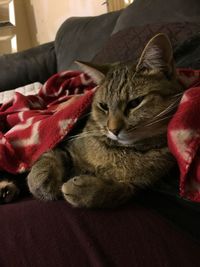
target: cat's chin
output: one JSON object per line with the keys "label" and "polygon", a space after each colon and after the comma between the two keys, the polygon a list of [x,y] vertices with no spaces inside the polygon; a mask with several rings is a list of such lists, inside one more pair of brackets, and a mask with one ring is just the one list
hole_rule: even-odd
{"label": "cat's chin", "polygon": [[127,147],[134,146],[134,140],[129,140],[117,138],[116,135],[114,138],[109,135],[106,135],[107,138],[106,138],[108,142],[112,144],[112,145],[119,146],[125,146]]}
{"label": "cat's chin", "polygon": [[132,140],[127,140],[117,139],[117,141],[120,145],[125,146],[134,146],[134,141]]}
{"label": "cat's chin", "polygon": [[134,150],[143,152],[146,151],[153,149],[157,149],[162,147],[167,146],[166,139],[163,135],[144,139],[137,140],[135,139],[122,139],[115,137],[116,138],[111,138],[109,134],[109,137],[107,134],[107,143],[112,146],[121,147],[127,147],[134,149]]}
{"label": "cat's chin", "polygon": [[118,138],[117,136],[113,134],[109,131],[106,135],[107,139],[112,143],[113,143],[117,146],[133,146],[134,144],[134,140],[126,139]]}

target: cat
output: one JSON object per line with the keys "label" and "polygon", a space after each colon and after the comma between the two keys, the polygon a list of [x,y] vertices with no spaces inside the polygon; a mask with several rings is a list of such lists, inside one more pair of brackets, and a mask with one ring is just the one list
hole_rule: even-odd
{"label": "cat", "polygon": [[171,44],[167,36],[161,33],[153,37],[146,45],[137,63],[133,64],[134,62],[109,64],[102,66],[79,61],[77,63],[94,81],[99,86],[95,94],[88,120],[81,131],[62,142],[55,149],[45,152],[32,167],[27,177],[27,183],[30,191],[37,199],[52,200],[62,197],[74,207],[98,208],[109,207],[115,207],[128,201],[139,189],[151,185],[165,175],[174,166],[175,161],[167,146],[167,125],[178,105],[183,89],[176,77]]}
{"label": "cat", "polygon": [[21,196],[25,196],[28,195],[29,191],[27,185],[26,179],[27,173],[19,174],[16,175],[8,173],[2,172],[0,172],[0,204],[4,204],[9,203],[15,200]]}

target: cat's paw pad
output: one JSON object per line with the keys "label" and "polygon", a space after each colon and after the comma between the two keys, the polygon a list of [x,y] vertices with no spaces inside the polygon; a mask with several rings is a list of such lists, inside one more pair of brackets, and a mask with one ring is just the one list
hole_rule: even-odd
{"label": "cat's paw pad", "polygon": [[93,183],[94,178],[92,178],[89,176],[77,176],[73,178],[72,177],[71,181],[74,186],[85,187],[91,186]]}
{"label": "cat's paw pad", "polygon": [[93,207],[97,206],[98,197],[99,193],[99,189],[101,188],[101,181],[94,177],[85,175],[81,175],[73,178],[64,183],[61,190],[66,201],[70,203],[72,205],[76,207]]}
{"label": "cat's paw pad", "polygon": [[8,203],[13,201],[19,194],[19,190],[17,186],[12,182],[6,181],[1,181],[0,184],[0,201],[1,205],[3,203]]}

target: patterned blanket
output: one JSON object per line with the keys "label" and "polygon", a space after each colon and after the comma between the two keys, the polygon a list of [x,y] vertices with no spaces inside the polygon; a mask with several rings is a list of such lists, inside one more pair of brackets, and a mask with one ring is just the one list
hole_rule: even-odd
{"label": "patterned blanket", "polygon": [[190,200],[200,202],[200,71],[186,70],[178,70],[179,77],[183,84],[185,84],[187,89],[183,95],[177,111],[174,115],[169,124],[168,129],[168,142],[169,148],[172,153],[175,157],[179,166],[180,174],[180,180],[179,185],[180,191],[180,195],[189,199]]}
{"label": "patterned blanket", "polygon": [[[93,96],[97,87],[88,76],[80,72],[74,71],[65,71],[51,77],[41,88],[38,94],[34,95],[25,96],[20,93],[16,92],[12,100],[3,104],[0,108],[0,169],[14,174],[28,170],[41,154],[52,148],[68,135],[78,119],[87,111],[91,104]],[[181,196],[200,202],[200,98],[200,71],[184,70],[177,70],[180,81],[185,84],[188,89],[183,96],[177,111],[170,122],[168,129],[168,138],[169,148],[177,160],[180,170],[180,192]]]}
{"label": "patterned blanket", "polygon": [[29,169],[42,153],[52,148],[64,138],[70,131],[78,118],[80,118],[88,108],[90,106],[95,89],[95,85],[89,77],[81,72],[66,71],[53,76],[42,86],[37,95],[33,95],[25,96],[18,92],[16,92],[12,100],[2,105],[0,109],[0,169],[12,173],[19,173]]}

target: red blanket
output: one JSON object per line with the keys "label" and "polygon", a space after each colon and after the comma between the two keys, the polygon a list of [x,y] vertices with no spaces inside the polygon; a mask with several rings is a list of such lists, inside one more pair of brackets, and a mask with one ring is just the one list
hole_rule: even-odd
{"label": "red blanket", "polygon": [[84,113],[91,103],[95,88],[94,84],[90,78],[81,72],[66,71],[52,76],[42,87],[37,95],[25,96],[19,93],[16,93],[13,99],[7,103],[3,104],[0,109],[0,169],[4,170],[11,173],[18,173],[29,169],[42,153],[52,148],[68,134],[75,123]]}
{"label": "red blanket", "polygon": [[174,115],[169,124],[168,129],[168,144],[170,149],[172,153],[175,157],[178,163],[180,171],[180,195],[194,201],[200,202],[200,71],[186,70],[178,70],[179,78],[189,89],[185,91],[183,95],[177,111]]}
{"label": "red blanket", "polygon": [[[52,148],[71,132],[70,131],[76,122],[90,106],[94,93],[96,89],[95,85],[89,77],[81,72],[65,71],[51,77],[41,88],[38,95],[24,96],[18,92],[11,101],[2,105],[0,109],[0,169],[15,174],[29,169],[42,153]],[[200,202],[200,151],[199,147],[200,141],[200,89],[200,71],[184,70],[178,70],[179,79],[189,88],[184,94],[177,111],[169,124],[168,133],[169,148],[177,160],[180,170],[180,190],[181,196]]]}

